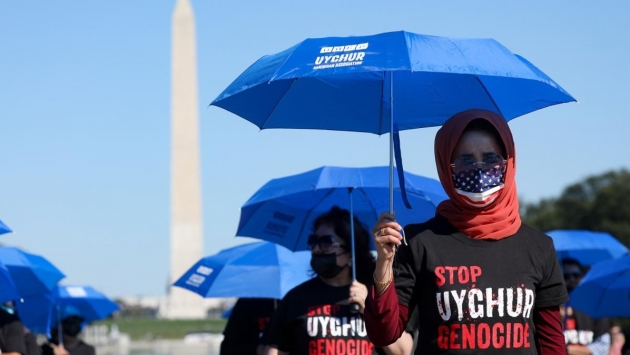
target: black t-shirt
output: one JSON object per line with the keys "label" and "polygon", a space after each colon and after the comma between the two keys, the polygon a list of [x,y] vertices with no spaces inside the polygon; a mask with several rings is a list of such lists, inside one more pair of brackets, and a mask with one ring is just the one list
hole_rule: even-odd
{"label": "black t-shirt", "polygon": [[27,353],[24,335],[24,326],[17,316],[8,313],[3,310],[0,310],[0,352],[2,353],[17,352],[21,354],[26,355]]}
{"label": "black t-shirt", "polygon": [[[79,339],[78,343],[72,345],[64,344],[64,348],[68,351],[70,355],[95,355],[95,348],[92,346],[87,344],[80,340]],[[42,355],[54,355],[54,351],[49,344],[43,344],[42,347]]]}
{"label": "black t-shirt", "polygon": [[29,332],[24,335],[25,344],[26,348],[26,355],[42,355],[42,351],[40,347],[38,346],[36,336],[32,333]]}
{"label": "black t-shirt", "polygon": [[350,307],[347,303],[350,286],[330,286],[317,277],[299,285],[289,292],[280,303],[273,318],[269,336],[269,344],[277,345],[279,350],[288,352],[292,355],[335,354],[371,355],[376,353],[373,344],[369,341],[362,314],[351,314]]}
{"label": "black t-shirt", "polygon": [[267,324],[273,314],[277,300],[272,299],[248,298],[241,298],[236,303],[232,311],[223,333],[224,338],[221,344],[220,355],[241,355],[256,354],[256,349],[259,344],[263,344],[262,337]]}
{"label": "black t-shirt", "polygon": [[589,345],[596,339],[605,333],[609,332],[610,326],[609,320],[605,318],[596,320],[581,312],[570,307],[568,307],[566,311],[566,317],[564,320],[564,331],[565,341],[567,345],[570,344]]}
{"label": "black t-shirt", "polygon": [[420,320],[418,345],[415,354],[463,354],[484,353],[537,354],[534,338],[533,308],[555,306],[567,302],[568,298],[551,237],[523,224],[514,236],[496,241],[471,239],[460,233],[443,217],[439,215],[424,223],[405,226],[405,232],[409,245],[400,247],[394,261],[396,290],[401,304],[408,306],[411,313],[417,306]]}

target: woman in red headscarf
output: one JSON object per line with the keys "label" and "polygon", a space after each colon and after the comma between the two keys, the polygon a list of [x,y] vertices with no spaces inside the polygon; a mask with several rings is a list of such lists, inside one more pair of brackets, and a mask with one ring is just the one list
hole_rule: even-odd
{"label": "woman in red headscarf", "polygon": [[492,353],[497,354],[566,354],[559,314],[559,305],[567,301],[568,297],[551,238],[521,222],[515,183],[515,149],[512,135],[505,119],[493,112],[482,110],[468,110],[452,116],[437,133],[435,141],[435,155],[439,178],[449,198],[438,206],[435,217],[423,223],[407,225],[403,230],[392,215],[384,213],[372,230],[378,254],[373,286],[368,296],[365,312],[365,318],[368,335],[375,345],[384,346],[397,340],[404,330],[409,316],[417,306],[420,326],[416,354]]}

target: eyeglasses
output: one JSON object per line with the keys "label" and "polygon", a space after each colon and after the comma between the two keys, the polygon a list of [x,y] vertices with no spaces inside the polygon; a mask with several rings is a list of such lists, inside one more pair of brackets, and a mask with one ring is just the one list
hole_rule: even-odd
{"label": "eyeglasses", "polygon": [[507,162],[502,156],[495,154],[492,154],[485,156],[483,162],[477,162],[470,156],[464,155],[457,158],[451,165],[454,173],[458,173],[479,168],[486,174],[492,176],[497,176],[504,172]]}
{"label": "eyeglasses", "polygon": [[331,235],[320,236],[313,234],[308,237],[307,243],[309,250],[313,250],[317,245],[321,251],[326,252],[336,247],[345,247],[345,246],[335,241],[333,236]]}
{"label": "eyeglasses", "polygon": [[581,278],[582,276],[582,274],[578,272],[575,272],[571,273],[564,273],[564,279],[576,278]]}

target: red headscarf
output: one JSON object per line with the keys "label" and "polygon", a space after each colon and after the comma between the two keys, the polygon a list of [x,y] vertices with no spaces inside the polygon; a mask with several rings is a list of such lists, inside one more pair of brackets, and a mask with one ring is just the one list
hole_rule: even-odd
{"label": "red headscarf", "polygon": [[[442,202],[437,208],[436,213],[444,217],[463,234],[474,239],[482,239],[497,240],[514,235],[521,225],[518,200],[515,183],[515,148],[513,138],[506,120],[498,114],[485,110],[475,109],[461,112],[449,118],[436,134],[435,143],[435,157],[439,178],[450,199]],[[471,206],[456,192],[452,178],[451,156],[466,126],[472,121],[479,118],[488,121],[498,132],[505,146],[507,163],[506,171],[504,175],[504,188],[500,190],[499,194],[491,204],[482,208]]]}

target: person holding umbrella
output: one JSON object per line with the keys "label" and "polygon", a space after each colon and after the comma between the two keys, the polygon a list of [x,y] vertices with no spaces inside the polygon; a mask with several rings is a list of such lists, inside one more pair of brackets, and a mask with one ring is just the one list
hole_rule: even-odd
{"label": "person holding umbrella", "polygon": [[[318,353],[371,354],[376,351],[366,332],[363,316],[367,287],[371,282],[374,265],[374,259],[370,251],[369,234],[358,219],[354,218],[354,233],[356,280],[352,280],[351,229],[351,217],[348,211],[335,206],[315,220],[313,224],[313,233],[308,239],[309,247],[312,251],[311,264],[316,277],[297,286],[288,293],[279,304],[268,328],[267,340],[270,345],[267,354],[294,355]],[[392,346],[400,346],[403,341],[411,348],[412,340],[408,334],[401,338],[401,342]],[[353,303],[358,306],[355,313],[352,308]]]}
{"label": "person holding umbrella", "polygon": [[[610,323],[608,318],[593,319],[586,314],[570,306],[570,305],[562,305],[560,309],[568,355],[607,355],[611,344]],[[571,258],[562,258],[562,266],[566,287],[569,294],[578,286],[584,274],[584,268],[578,260]]]}
{"label": "person holding umbrella", "polygon": [[51,330],[52,337],[48,344],[42,344],[42,355],[95,355],[95,347],[84,342],[78,337],[83,327],[84,319],[76,308],[72,306],[66,306],[62,311],[62,318],[60,323],[62,336],[62,343],[59,342],[59,328],[54,326]]}
{"label": "person holding umbrella", "polygon": [[438,206],[435,217],[424,223],[408,225],[403,229],[391,214],[383,213],[372,230],[377,253],[374,281],[366,302],[365,319],[369,337],[376,346],[384,346],[393,342],[402,334],[409,315],[417,308],[421,320],[416,354],[477,353],[510,354],[566,354],[558,307],[569,300],[551,238],[521,222],[515,182],[515,147],[509,127],[503,116],[487,110],[467,110],[451,116],[437,134],[435,140],[435,156],[439,178],[449,198]]}

